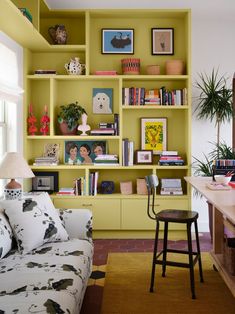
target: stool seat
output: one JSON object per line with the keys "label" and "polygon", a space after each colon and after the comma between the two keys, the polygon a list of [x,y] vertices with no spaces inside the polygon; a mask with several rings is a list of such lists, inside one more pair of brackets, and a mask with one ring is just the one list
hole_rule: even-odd
{"label": "stool seat", "polygon": [[183,210],[171,209],[165,209],[156,214],[156,219],[160,221],[163,221],[181,223],[194,222],[198,217],[198,213],[194,211]]}

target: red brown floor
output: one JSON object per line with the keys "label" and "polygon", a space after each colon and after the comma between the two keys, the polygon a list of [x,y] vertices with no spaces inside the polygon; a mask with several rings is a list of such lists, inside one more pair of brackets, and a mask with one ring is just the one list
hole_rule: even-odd
{"label": "red brown floor", "polygon": [[[107,261],[108,253],[115,252],[152,252],[154,240],[150,239],[114,239],[110,240],[94,240],[94,248],[93,271],[87,288],[82,307],[81,314],[100,314],[101,309],[103,289],[105,277],[105,268]],[[210,251],[212,247],[209,233],[200,233],[200,248],[202,252]],[[187,242],[184,240],[179,240],[175,241],[168,241],[168,248],[181,249],[187,249]],[[162,246],[162,241],[160,241],[159,250]],[[193,243],[195,246],[195,241]]]}

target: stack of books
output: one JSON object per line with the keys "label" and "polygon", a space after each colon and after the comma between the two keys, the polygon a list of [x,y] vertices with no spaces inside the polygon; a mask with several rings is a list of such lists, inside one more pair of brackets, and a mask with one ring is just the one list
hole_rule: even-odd
{"label": "stack of books", "polygon": [[160,99],[159,90],[157,89],[149,89],[151,90],[146,90],[145,95],[145,105],[160,105],[161,103]]}
{"label": "stack of books", "polygon": [[63,187],[65,188],[60,188],[58,192],[57,191],[57,195],[73,195],[75,194],[74,189],[75,188]]}
{"label": "stack of books", "polygon": [[98,129],[94,129],[90,131],[90,135],[98,136],[107,135],[115,135],[115,128],[96,128]]}
{"label": "stack of books", "polygon": [[177,151],[162,151],[159,161],[159,165],[167,166],[171,165],[184,165],[184,161],[181,156],[179,156]]}
{"label": "stack of books", "polygon": [[35,158],[35,163],[34,161],[33,165],[38,166],[54,166],[58,165],[58,161],[56,157],[39,157]]}
{"label": "stack of books", "polygon": [[161,189],[160,194],[163,195],[182,195],[183,193],[181,183],[181,179],[161,179]]}
{"label": "stack of books", "polygon": [[108,165],[106,166],[115,165],[119,165],[118,160],[118,156],[116,155],[109,154],[105,154],[103,155],[99,155],[95,158],[94,163],[94,164],[99,165]]}

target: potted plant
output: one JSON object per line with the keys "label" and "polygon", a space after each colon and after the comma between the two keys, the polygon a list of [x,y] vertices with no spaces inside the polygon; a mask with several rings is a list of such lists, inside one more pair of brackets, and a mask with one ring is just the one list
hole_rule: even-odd
{"label": "potted plant", "polygon": [[79,119],[81,118],[82,114],[86,113],[85,109],[81,106],[79,105],[77,101],[74,103],[72,103],[65,105],[60,106],[60,111],[58,115],[58,120],[60,128],[61,131],[63,135],[67,135],[76,134],[77,132],[77,128]]}
{"label": "potted plant", "polygon": [[[232,89],[226,87],[227,80],[224,76],[220,77],[218,75],[218,69],[216,72],[213,68],[211,75],[209,76],[206,74],[199,74],[200,81],[196,82],[196,86],[200,91],[198,98],[198,104],[195,110],[199,119],[208,119],[212,122],[214,119],[217,130],[215,147],[208,156],[204,155],[205,160],[200,160],[197,158],[193,157],[195,161],[193,164],[193,168],[195,169],[195,174],[205,176],[212,176],[213,172],[213,160],[218,159],[234,159],[235,155],[232,148],[226,145],[226,143],[221,143],[220,136],[220,132],[221,124],[232,119],[234,114],[233,110],[232,97]],[[212,239],[212,205],[208,202],[209,218],[209,224],[211,236]]]}

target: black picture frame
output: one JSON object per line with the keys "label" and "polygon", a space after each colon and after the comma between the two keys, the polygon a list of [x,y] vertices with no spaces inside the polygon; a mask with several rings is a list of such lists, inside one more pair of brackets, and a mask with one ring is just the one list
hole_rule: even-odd
{"label": "black picture frame", "polygon": [[174,28],[152,28],[151,31],[152,54],[153,55],[174,55]]}
{"label": "black picture frame", "polygon": [[101,53],[104,54],[134,54],[134,29],[130,28],[103,28],[101,31]]}
{"label": "black picture frame", "polygon": [[33,171],[33,172],[35,176],[36,177],[32,178],[32,191],[35,192],[47,192],[50,194],[55,193],[53,192],[58,192],[59,188],[59,173],[57,172],[49,171],[43,172],[45,171]]}

